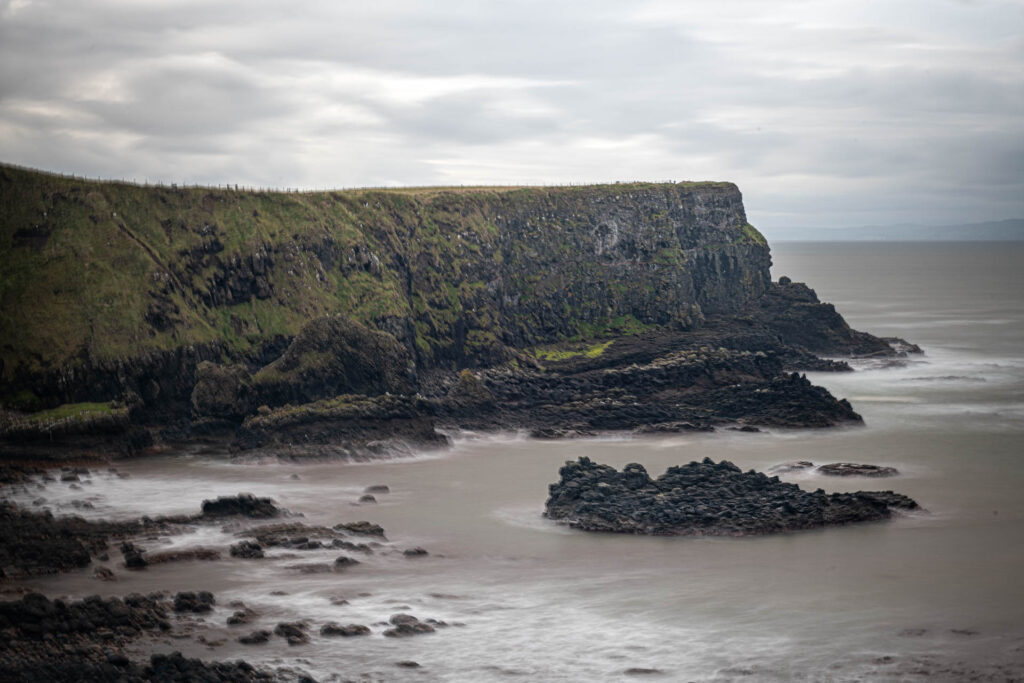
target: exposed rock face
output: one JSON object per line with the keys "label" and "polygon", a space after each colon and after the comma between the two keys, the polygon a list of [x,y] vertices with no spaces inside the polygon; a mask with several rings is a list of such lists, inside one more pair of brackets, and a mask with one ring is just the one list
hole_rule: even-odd
{"label": "exposed rock face", "polygon": [[256,374],[255,381],[261,402],[273,406],[289,403],[306,403],[343,394],[360,394],[375,395],[389,393],[410,394],[415,384],[412,362],[407,350],[391,334],[370,329],[348,318],[337,316],[313,320],[305,325],[282,356]]}
{"label": "exposed rock face", "polygon": [[917,509],[917,504],[909,498],[889,491],[828,494],[821,490],[809,492],[752,470],[746,473],[727,461],[716,463],[705,457],[704,462],[669,468],[660,478],[652,480],[640,464],[629,464],[620,472],[609,466],[597,464],[582,456],[578,462],[568,462],[560,469],[561,481],[550,486],[550,496],[546,504],[546,516],[583,530],[662,535],[739,535],[771,533],[890,518],[894,509]]}
{"label": "exposed rock face", "polygon": [[236,515],[258,519],[264,519],[279,516],[281,512],[270,498],[257,498],[253,494],[241,493],[235,496],[220,497],[215,500],[203,500],[201,518],[213,518]]}
{"label": "exposed rock face", "polygon": [[198,415],[235,420],[240,420],[250,412],[250,402],[252,398],[252,377],[245,367],[237,365],[223,366],[205,360],[196,367],[196,384],[191,395],[192,410]]}

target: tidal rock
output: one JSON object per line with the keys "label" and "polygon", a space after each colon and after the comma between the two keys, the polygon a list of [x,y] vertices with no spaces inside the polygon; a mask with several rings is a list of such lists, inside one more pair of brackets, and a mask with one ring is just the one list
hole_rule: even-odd
{"label": "tidal rock", "polygon": [[407,557],[421,557],[429,555],[428,551],[421,547],[415,547],[403,550],[403,555]]}
{"label": "tidal rock", "polygon": [[364,504],[368,503],[373,504],[377,503],[377,499],[371,494],[364,494],[359,498],[358,502]]}
{"label": "tidal rock", "polygon": [[385,532],[383,528],[378,525],[365,521],[356,521],[358,522],[341,523],[334,526],[333,529],[337,531],[346,531],[355,534],[383,537]]}
{"label": "tidal rock", "polygon": [[240,636],[237,642],[244,644],[260,644],[265,643],[269,640],[271,633],[266,630],[258,630],[246,635]]}
{"label": "tidal rock", "polygon": [[404,637],[421,634],[434,632],[435,628],[431,625],[423,622],[411,615],[405,614],[395,614],[388,620],[394,627],[384,631],[383,635],[389,637]]}
{"label": "tidal rock", "polygon": [[242,541],[239,543],[235,544],[230,547],[230,556],[250,559],[257,559],[265,557],[264,550],[258,543],[250,541]]}
{"label": "tidal rock", "polygon": [[358,565],[359,561],[347,556],[342,555],[337,558],[334,563],[335,568],[340,569],[344,569],[353,566]]}
{"label": "tidal rock", "polygon": [[149,564],[142,555],[142,551],[136,548],[132,542],[123,542],[120,547],[124,560],[125,567],[129,569],[143,569]]}
{"label": "tidal rock", "polygon": [[805,471],[814,467],[813,461],[791,461],[770,467],[768,471],[775,474]]}
{"label": "tidal rock", "polygon": [[887,477],[899,474],[898,470],[894,467],[865,464],[843,463],[833,463],[820,466],[817,470],[819,473],[831,476],[854,476],[877,477]]}
{"label": "tidal rock", "polygon": [[173,607],[175,612],[182,612],[201,613],[210,612],[215,602],[214,596],[209,592],[205,591],[195,592],[188,591],[177,593],[174,598]]}
{"label": "tidal rock", "polygon": [[202,504],[202,517],[213,518],[236,515],[250,518],[259,519],[271,518],[279,516],[281,511],[276,507],[271,498],[258,498],[248,493],[241,493],[235,496],[220,497],[215,500],[204,500]]}
{"label": "tidal rock", "polygon": [[709,459],[669,468],[661,477],[652,480],[641,464],[629,464],[620,472],[609,466],[594,463],[588,458],[582,457],[576,462],[569,461],[560,471],[561,481],[551,485],[545,516],[583,530],[665,535],[738,535],[770,533],[889,518],[894,508],[910,510],[918,507],[912,499],[888,491],[827,494],[821,489],[811,492],[752,470],[745,473],[728,461],[715,462]]}
{"label": "tidal rock", "polygon": [[281,622],[275,628],[274,633],[286,639],[289,645],[298,645],[308,643],[309,639],[306,630],[306,625],[299,622]]}
{"label": "tidal rock", "polygon": [[370,628],[364,625],[354,624],[342,625],[332,622],[321,627],[320,631],[320,635],[325,636],[334,636],[349,637],[367,635],[371,633]]}
{"label": "tidal rock", "polygon": [[390,493],[390,488],[386,485],[372,485],[364,488],[364,493],[369,494],[385,494]]}

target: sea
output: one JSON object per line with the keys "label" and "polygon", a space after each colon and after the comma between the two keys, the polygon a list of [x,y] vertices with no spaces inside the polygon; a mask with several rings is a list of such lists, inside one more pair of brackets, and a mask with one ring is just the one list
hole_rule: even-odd
{"label": "sea", "polygon": [[[189,637],[147,641],[145,651],[177,651],[211,660],[238,659],[312,675],[319,680],[414,681],[901,681],[1024,680],[1024,243],[780,243],[773,245],[773,274],[808,283],[856,329],[918,343],[925,353],[904,359],[853,361],[853,373],[808,373],[810,380],[851,401],[865,424],[826,429],[643,436],[616,434],[566,441],[533,440],[521,433],[457,433],[451,448],[373,462],[238,460],[221,451],[192,449],[116,463],[127,478],[97,471],[79,491],[61,483],[4,494],[37,509],[104,519],[197,512],[202,499],[245,492],[269,497],[314,525],[368,519],[385,527],[390,544],[343,573],[302,574],[295,562],[332,562],[338,550],[273,551],[263,561],[229,558],[225,548],[238,540],[232,527],[199,527],[186,535],[138,539],[148,551],[209,546],[224,551],[224,560],[169,563],[130,573],[118,566],[118,552],[107,564],[119,578],[109,583],[92,579],[93,569],[21,582],[50,596],[123,595],[131,592],[209,590],[217,596],[203,643]],[[569,529],[542,518],[547,491],[563,463],[581,456],[618,467],[637,461],[654,477],[668,467],[708,457],[766,471],[789,461],[866,463],[896,467],[900,475],[885,479],[825,477],[811,471],[780,476],[805,488],[832,491],[891,489],[915,498],[924,510],[877,523],[747,538],[680,538],[595,534]],[[292,647],[276,636],[266,645],[240,645],[237,635],[298,619],[310,623],[311,643]],[[447,622],[434,633],[405,638],[383,638],[384,623],[395,612]],[[372,636],[321,638],[317,626],[330,621],[370,625]],[[241,601],[259,615],[248,627],[226,627],[232,601]],[[357,504],[365,487],[388,485],[375,504]],[[422,546],[430,554],[407,558],[401,549]]]}

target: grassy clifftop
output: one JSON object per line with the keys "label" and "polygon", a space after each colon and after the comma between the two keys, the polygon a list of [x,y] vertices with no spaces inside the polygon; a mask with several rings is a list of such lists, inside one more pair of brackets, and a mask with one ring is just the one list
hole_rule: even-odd
{"label": "grassy clifftop", "polygon": [[268,339],[293,336],[312,318],[342,313],[393,335],[413,352],[419,364],[463,365],[495,361],[506,346],[524,346],[659,325],[691,325],[708,310],[727,310],[762,292],[768,281],[768,252],[762,236],[747,223],[738,189],[730,183],[628,184],[571,187],[427,188],[291,193],[202,188],[146,187],[128,183],[79,180],[0,165],[0,354],[3,380],[89,363],[112,363],[198,344],[218,344],[229,358],[249,357]]}

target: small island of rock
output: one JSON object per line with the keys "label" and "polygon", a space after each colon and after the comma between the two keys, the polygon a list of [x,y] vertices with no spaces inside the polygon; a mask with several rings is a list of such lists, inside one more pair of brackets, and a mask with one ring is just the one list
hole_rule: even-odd
{"label": "small island of rock", "polygon": [[597,464],[582,456],[577,462],[569,461],[560,469],[561,481],[551,485],[544,516],[582,530],[659,535],[743,535],[781,532],[889,518],[895,509],[910,510],[919,509],[917,503],[908,497],[889,491],[826,494],[821,488],[811,492],[753,470],[745,473],[728,461],[715,462],[708,458],[682,466],[671,467],[657,479],[651,479],[643,466],[635,463],[626,465],[621,472],[610,466]]}

